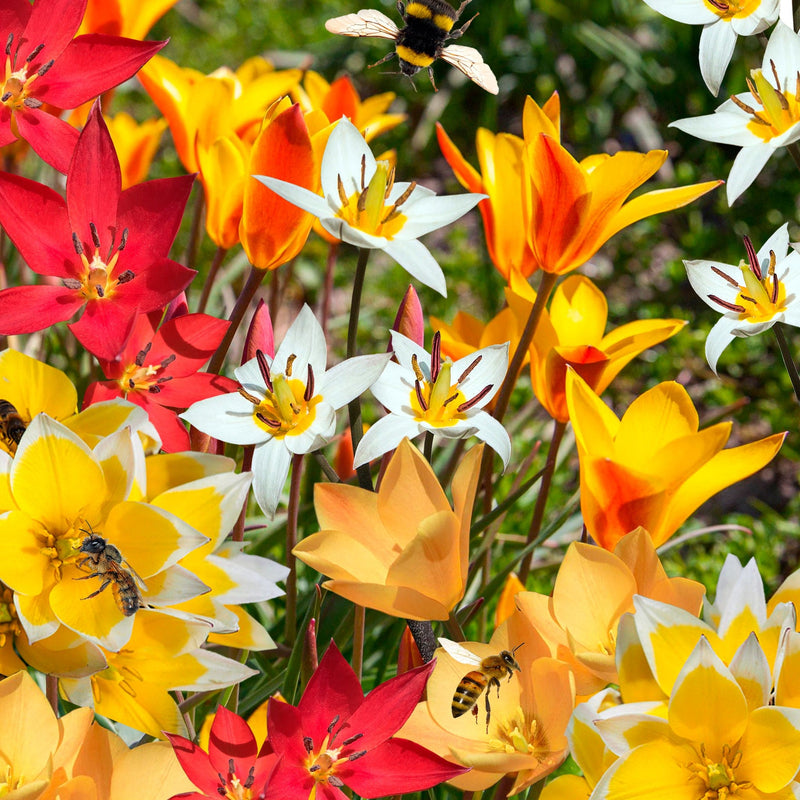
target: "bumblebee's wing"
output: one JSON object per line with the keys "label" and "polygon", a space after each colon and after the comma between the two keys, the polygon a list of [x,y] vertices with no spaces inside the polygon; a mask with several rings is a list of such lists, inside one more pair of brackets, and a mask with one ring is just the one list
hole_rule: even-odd
{"label": "bumblebee's wing", "polygon": [[326,29],[331,33],[355,37],[374,37],[395,40],[398,34],[399,30],[393,21],[381,12],[373,9],[363,9],[355,13],[349,14],[327,20],[325,24]]}
{"label": "bumblebee's wing", "polygon": [[491,69],[484,61],[479,51],[471,47],[458,45],[449,45],[442,50],[441,58],[458,69],[483,89],[493,94],[497,94],[499,90],[497,80]]}
{"label": "bumblebee's wing", "polygon": [[438,640],[440,644],[451,657],[463,664],[473,666],[481,666],[482,659],[459,644],[446,638],[440,637]]}

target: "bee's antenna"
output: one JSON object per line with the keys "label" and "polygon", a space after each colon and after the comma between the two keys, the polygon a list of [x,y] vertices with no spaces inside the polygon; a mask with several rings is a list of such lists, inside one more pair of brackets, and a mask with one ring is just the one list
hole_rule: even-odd
{"label": "bee's antenna", "polygon": [[512,656],[513,656],[517,649],[518,649],[524,645],[526,643],[522,642],[512,649]]}

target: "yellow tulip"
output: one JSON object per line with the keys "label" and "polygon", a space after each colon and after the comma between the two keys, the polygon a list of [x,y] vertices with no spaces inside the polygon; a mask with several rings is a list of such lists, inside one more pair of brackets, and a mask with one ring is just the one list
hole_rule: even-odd
{"label": "yellow tulip", "polygon": [[107,125],[119,159],[122,179],[122,190],[139,183],[146,179],[163,131],[166,127],[166,121],[162,119],[151,119],[139,124],[127,113],[121,112],[112,117],[106,117]]}

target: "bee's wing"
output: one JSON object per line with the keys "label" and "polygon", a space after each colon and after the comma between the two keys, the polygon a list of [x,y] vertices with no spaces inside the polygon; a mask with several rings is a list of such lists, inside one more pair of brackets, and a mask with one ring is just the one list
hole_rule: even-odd
{"label": "bee's wing", "polygon": [[484,90],[493,94],[497,94],[499,90],[497,80],[491,69],[484,61],[479,51],[471,47],[458,45],[449,45],[442,50],[441,58],[462,72]]}
{"label": "bee's wing", "polygon": [[446,638],[440,637],[438,640],[440,644],[449,655],[460,663],[473,666],[481,666],[482,659],[459,644]]}
{"label": "bee's wing", "polygon": [[395,40],[398,34],[399,30],[393,21],[381,12],[373,9],[363,9],[358,12],[345,15],[327,20],[325,24],[326,29],[331,33],[355,37],[374,37]]}
{"label": "bee's wing", "polygon": [[123,563],[125,569],[130,573],[133,578],[135,582],[141,590],[146,592],[148,588],[146,584],[129,562],[125,561]]}

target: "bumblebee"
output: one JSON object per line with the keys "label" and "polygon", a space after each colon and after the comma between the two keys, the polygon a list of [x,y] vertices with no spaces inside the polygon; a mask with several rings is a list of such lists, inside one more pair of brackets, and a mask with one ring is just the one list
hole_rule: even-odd
{"label": "bumblebee", "polygon": [[454,718],[460,717],[472,708],[477,720],[477,702],[485,689],[486,726],[487,734],[491,715],[490,700],[490,689],[495,686],[498,698],[502,679],[507,675],[510,682],[514,671],[522,671],[513,654],[523,645],[518,645],[512,651],[504,650],[498,654],[489,656],[482,659],[457,643],[445,638],[439,638],[439,643],[452,658],[461,663],[477,667],[463,676],[455,690],[451,704],[451,710]]}
{"label": "bumblebee", "polygon": [[125,616],[130,616],[145,605],[139,586],[146,590],[146,586],[130,565],[125,562],[118,548],[111,544],[104,538],[93,532],[88,532],[78,551],[88,554],[76,561],[76,566],[80,569],[88,569],[91,573],[75,580],[87,580],[91,578],[100,578],[102,582],[98,589],[82,599],[89,599],[96,596],[110,586],[117,606]]}
{"label": "bumblebee", "polygon": [[433,76],[432,64],[437,58],[441,58],[458,69],[482,88],[493,94],[498,94],[498,84],[495,76],[478,51],[470,47],[455,45],[445,45],[446,41],[461,38],[477,14],[471,18],[459,28],[452,29],[470,0],[463,0],[456,11],[444,0],[411,0],[406,4],[398,0],[397,8],[405,26],[399,30],[392,20],[377,10],[365,9],[326,21],[326,28],[329,32],[354,37],[366,36],[394,40],[396,50],[370,66],[378,66],[396,55],[399,61],[400,72],[409,78],[426,67],[435,92],[436,88]]}
{"label": "bumblebee", "polygon": [[25,422],[13,404],[6,400],[0,398],[0,439],[6,446],[12,455],[16,452],[16,450],[27,427]]}

